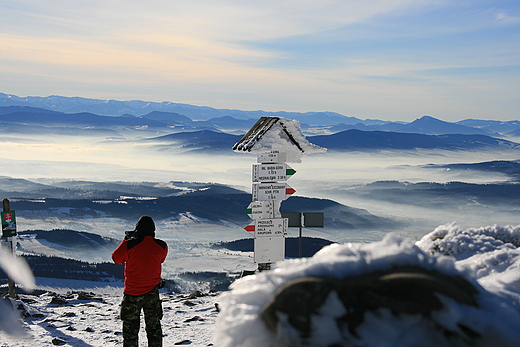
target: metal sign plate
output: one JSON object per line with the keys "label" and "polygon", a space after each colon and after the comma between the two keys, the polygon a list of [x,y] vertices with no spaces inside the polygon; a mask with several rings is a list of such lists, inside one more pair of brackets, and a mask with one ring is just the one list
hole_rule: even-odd
{"label": "metal sign plate", "polygon": [[285,151],[274,150],[272,151],[258,154],[257,157],[257,162],[260,163],[282,163],[286,162],[287,155]]}
{"label": "metal sign plate", "polygon": [[250,203],[246,211],[246,212],[251,219],[261,219],[278,218],[282,217],[279,211],[281,202],[277,201],[255,201]]}
{"label": "metal sign plate", "polygon": [[296,171],[289,166],[285,163],[276,163],[268,164],[265,163],[261,164],[254,164],[252,167],[252,182],[272,182],[285,181],[292,177],[292,176]]}
{"label": "metal sign plate", "polygon": [[254,201],[285,200],[292,194],[296,191],[285,183],[254,183],[252,189],[252,200]]}

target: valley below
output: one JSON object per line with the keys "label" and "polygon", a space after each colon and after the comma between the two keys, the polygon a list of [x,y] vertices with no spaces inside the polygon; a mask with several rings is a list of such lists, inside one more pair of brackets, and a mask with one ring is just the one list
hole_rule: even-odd
{"label": "valley below", "polygon": [[[0,106],[0,130],[3,149],[0,155],[0,197],[9,199],[17,217],[17,245],[19,253],[34,256],[40,255],[96,263],[111,263],[110,255],[127,230],[132,230],[140,215],[151,215],[157,226],[157,236],[168,243],[170,251],[164,270],[167,278],[180,278],[179,274],[205,273],[210,278],[213,273],[229,273],[233,276],[256,268],[251,248],[237,249],[216,246],[254,238],[244,228],[251,221],[245,211],[251,201],[251,167],[256,161],[256,155],[232,152],[231,148],[255,121],[259,113],[216,111],[197,121],[197,107],[190,108],[189,117],[167,110],[153,110],[137,115],[102,115],[86,112],[72,114],[39,108],[40,104],[25,106],[20,99],[16,105]],[[520,147],[516,142],[517,122],[487,123],[464,122],[448,123],[425,116],[411,123],[365,121],[335,114],[318,113],[289,114],[302,120],[302,132],[308,139],[328,148],[326,153],[305,155],[300,162],[290,164],[296,172],[287,182],[297,192],[281,204],[282,212],[324,212],[324,228],[303,228],[304,237],[340,243],[368,243],[378,241],[391,232],[417,241],[440,225],[456,223],[462,228],[497,225],[517,225],[520,207],[518,178]],[[299,236],[299,228],[288,228],[288,240]],[[60,238],[43,237],[44,233],[57,234],[69,233]],[[61,108],[70,101],[60,100]],[[183,286],[194,289],[187,280]]]}

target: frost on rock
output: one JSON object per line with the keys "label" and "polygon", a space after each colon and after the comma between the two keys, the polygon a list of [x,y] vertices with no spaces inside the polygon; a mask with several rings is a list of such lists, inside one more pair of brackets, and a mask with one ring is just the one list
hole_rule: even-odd
{"label": "frost on rock", "polygon": [[454,223],[440,226],[430,233],[424,236],[417,244],[424,251],[433,255],[442,255],[453,257],[456,261],[457,266],[460,270],[469,272],[472,277],[478,279],[479,283],[488,290],[513,297],[513,303],[516,307],[520,307],[520,226],[498,226],[498,225],[462,230]]}
{"label": "frost on rock", "polygon": [[257,122],[241,140],[233,146],[233,150],[237,152],[245,152],[254,154],[258,154],[273,151],[282,151],[286,152],[287,158],[287,162],[301,162],[301,157],[305,154],[324,153],[326,149],[310,143],[302,133],[300,129],[300,123],[296,120],[291,120],[280,117],[261,117]]}
{"label": "frost on rock", "polygon": [[[217,321],[215,344],[222,347],[257,346],[267,347],[300,346],[400,346],[517,346],[520,339],[520,310],[517,297],[509,295],[513,287],[499,289],[501,282],[496,282],[493,292],[480,284],[478,276],[466,266],[461,266],[456,258],[431,252],[425,241],[416,246],[414,241],[388,234],[382,241],[369,244],[332,245],[324,248],[313,257],[307,259],[287,260],[276,264],[276,269],[237,280],[220,299],[221,312]],[[474,252],[485,256],[497,250],[476,242]]]}

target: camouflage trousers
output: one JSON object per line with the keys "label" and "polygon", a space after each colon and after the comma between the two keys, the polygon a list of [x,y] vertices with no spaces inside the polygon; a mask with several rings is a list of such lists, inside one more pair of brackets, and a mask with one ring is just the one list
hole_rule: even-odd
{"label": "camouflage trousers", "polygon": [[123,331],[124,347],[138,347],[138,336],[140,328],[140,315],[142,309],[144,313],[145,324],[148,342],[148,347],[162,347],[162,330],[160,321],[163,316],[162,305],[159,296],[159,290],[156,288],[150,292],[142,295],[136,296],[125,294],[122,301],[120,315],[123,322]]}

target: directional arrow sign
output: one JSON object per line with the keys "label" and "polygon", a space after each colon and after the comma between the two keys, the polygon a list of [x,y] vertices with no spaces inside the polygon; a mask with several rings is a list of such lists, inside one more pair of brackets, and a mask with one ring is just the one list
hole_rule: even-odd
{"label": "directional arrow sign", "polygon": [[261,219],[255,220],[244,228],[247,232],[254,232],[255,237],[281,237],[287,235],[288,222],[288,218],[272,218],[270,219]]}
{"label": "directional arrow sign", "polygon": [[254,220],[251,224],[247,225],[244,229],[249,232],[254,232],[256,228],[256,226]]}
{"label": "directional arrow sign", "polygon": [[255,221],[255,237],[280,237],[285,236],[287,232],[288,220],[284,218],[277,218],[275,219],[263,219]]}
{"label": "directional arrow sign", "polygon": [[252,169],[252,182],[268,182],[285,181],[291,177],[296,171],[289,166],[285,163],[277,163],[269,164],[263,163],[265,164],[253,164]]}
{"label": "directional arrow sign", "polygon": [[288,196],[295,193],[296,191],[285,183],[254,183],[252,189],[252,200],[254,201],[287,200]]}
{"label": "directional arrow sign", "polygon": [[259,219],[278,218],[282,216],[279,211],[280,207],[280,201],[255,201],[251,202],[246,210],[246,212],[251,219]]}

